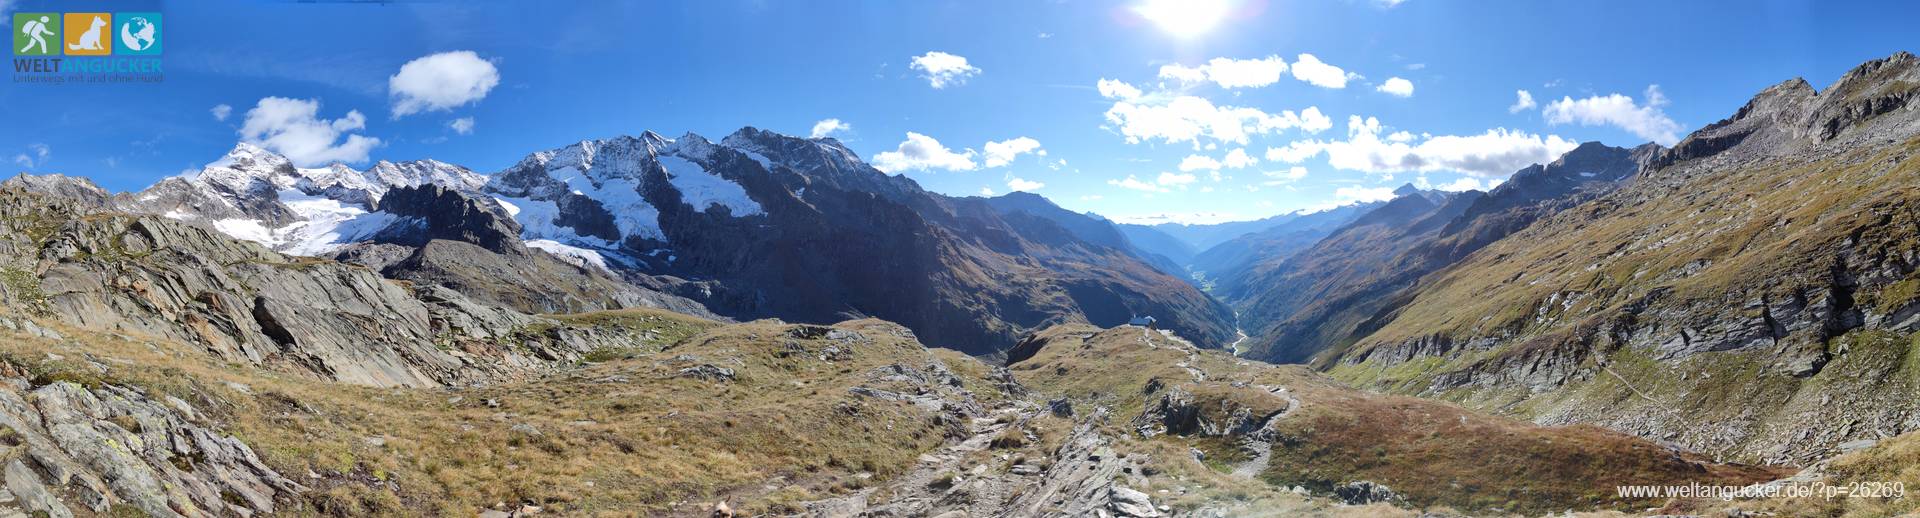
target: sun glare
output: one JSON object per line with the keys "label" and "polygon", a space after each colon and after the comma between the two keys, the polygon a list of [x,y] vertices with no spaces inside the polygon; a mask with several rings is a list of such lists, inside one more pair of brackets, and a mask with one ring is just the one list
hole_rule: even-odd
{"label": "sun glare", "polygon": [[1207,33],[1219,24],[1230,13],[1235,2],[1231,0],[1147,0],[1132,9],[1135,13],[1152,22],[1164,31],[1178,38],[1193,38]]}

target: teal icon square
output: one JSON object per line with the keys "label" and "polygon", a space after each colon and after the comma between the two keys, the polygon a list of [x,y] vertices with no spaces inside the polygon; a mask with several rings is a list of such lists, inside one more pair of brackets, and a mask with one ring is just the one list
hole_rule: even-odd
{"label": "teal icon square", "polygon": [[163,40],[163,27],[161,13],[153,12],[124,12],[114,13],[113,20],[115,24],[113,36],[115,55],[161,55]]}

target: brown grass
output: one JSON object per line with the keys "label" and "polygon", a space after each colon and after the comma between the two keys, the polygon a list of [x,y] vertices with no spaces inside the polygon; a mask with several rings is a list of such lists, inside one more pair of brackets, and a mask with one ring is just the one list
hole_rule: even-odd
{"label": "brown grass", "polygon": [[[56,326],[71,339],[59,342],[15,336],[0,338],[0,360],[31,372],[34,378],[137,386],[183,398],[252,447],[275,469],[315,489],[289,513],[349,516],[469,515],[498,503],[532,503],[565,515],[700,514],[713,499],[731,499],[735,508],[759,512],[857,487],[853,475],[870,472],[879,481],[910,467],[919,453],[942,443],[942,431],[926,412],[910,405],[856,398],[845,391],[874,368],[892,363],[923,365],[932,355],[910,339],[894,337],[892,324],[858,320],[839,325],[874,338],[841,362],[829,363],[802,356],[780,357],[786,324],[759,322],[715,328],[670,345],[667,351],[583,367],[547,378],[474,389],[379,389],[326,383],[305,377],[214,363],[190,347],[132,337],[123,340]],[[672,376],[687,363],[672,359],[683,354],[735,369],[737,380],[727,384]],[[659,315],[577,316],[598,321],[635,318],[634,325],[687,323]],[[79,358],[113,358],[108,371],[100,373]],[[985,367],[954,368],[963,378]],[[817,341],[792,340],[817,350]],[[771,495],[780,485],[797,488]],[[972,361],[948,355],[942,361]]]}

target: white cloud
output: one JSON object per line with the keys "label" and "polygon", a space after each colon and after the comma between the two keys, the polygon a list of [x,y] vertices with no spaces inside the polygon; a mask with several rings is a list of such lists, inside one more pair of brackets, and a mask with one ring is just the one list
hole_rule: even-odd
{"label": "white cloud", "polygon": [[1394,192],[1394,188],[1384,187],[1364,188],[1366,187],[1345,186],[1336,189],[1334,195],[1340,206],[1351,203],[1361,203],[1393,200],[1397,196]]}
{"label": "white cloud", "polygon": [[1332,127],[1331,120],[1313,106],[1298,113],[1288,110],[1275,115],[1253,108],[1218,106],[1203,98],[1191,96],[1178,96],[1166,101],[1130,100],[1116,102],[1105,114],[1106,120],[1116,126],[1130,144],[1158,139],[1168,143],[1186,142],[1201,147],[1201,137],[1221,142],[1245,144],[1249,136],[1296,128],[1308,133],[1316,133]]}
{"label": "white cloud", "polygon": [[388,82],[394,118],[432,110],[446,110],[480,101],[499,83],[500,75],[495,66],[472,51],[451,51],[424,56],[406,63]]}
{"label": "white cloud", "polygon": [[210,112],[215,119],[219,121],[225,121],[231,114],[233,109],[232,106],[225,104],[218,104],[210,109]]}
{"label": "white cloud", "polygon": [[984,187],[983,185],[979,192],[981,196],[988,196],[990,197],[995,195],[995,191],[989,187]]}
{"label": "white cloud", "polygon": [[1283,162],[1297,163],[1320,153],[1326,153],[1329,165],[1339,169],[1381,174],[1401,172],[1455,171],[1483,177],[1501,177],[1532,164],[1549,162],[1577,146],[1576,142],[1556,136],[1543,136],[1502,128],[1493,129],[1478,135],[1424,135],[1401,142],[1381,138],[1382,128],[1377,119],[1351,116],[1348,123],[1348,138],[1344,141],[1296,141],[1281,149],[1268,149],[1269,157]]}
{"label": "white cloud", "polygon": [[1344,88],[1351,76],[1341,68],[1322,62],[1315,55],[1302,53],[1298,55],[1298,59],[1292,66],[1292,73],[1295,78],[1313,85],[1328,88]]}
{"label": "white cloud", "polygon": [[318,118],[319,101],[271,97],[260,99],[255,107],[246,112],[244,122],[238,133],[244,140],[285,156],[297,165],[304,166],[322,165],[337,162],[357,163],[366,161],[371,150],[380,144],[380,139],[348,133],[365,129],[365,117],[358,110],[350,111],[343,117],[331,120]]}
{"label": "white cloud", "polygon": [[948,149],[932,137],[913,132],[907,132],[905,141],[901,142],[894,151],[881,152],[873,156],[872,164],[875,168],[888,173],[898,173],[910,170],[923,170],[944,169],[952,171],[976,170],[977,166],[973,160],[976,151],[968,149],[963,152],[955,152]]}
{"label": "white cloud", "polygon": [[1146,192],[1168,192],[1168,190],[1152,183],[1142,181],[1130,174],[1125,179],[1111,180],[1106,181],[1109,185]]}
{"label": "white cloud", "polygon": [[448,127],[460,135],[470,135],[475,128],[476,122],[473,117],[465,117],[452,120],[448,122]]}
{"label": "white cloud", "polygon": [[1020,154],[1031,153],[1037,156],[1046,156],[1046,152],[1037,140],[1025,136],[1003,141],[989,141],[983,146],[984,166],[988,168],[992,168],[1004,166],[1012,162]]}
{"label": "white cloud", "polygon": [[1198,170],[1218,170],[1223,166],[1219,161],[1207,156],[1195,154],[1185,157],[1178,166],[1179,170],[1184,172]]}
{"label": "white cloud", "polygon": [[967,79],[980,73],[980,69],[970,65],[967,58],[958,55],[937,51],[932,51],[911,58],[910,68],[922,71],[924,77],[934,89],[938,89],[964,84]]}
{"label": "white cloud", "polygon": [[810,138],[821,138],[829,136],[834,133],[847,131],[851,129],[850,125],[836,118],[828,118],[816,122],[812,127],[810,133]]}
{"label": "white cloud", "polygon": [[1189,67],[1177,63],[1164,65],[1159,69],[1158,77],[1162,79],[1171,79],[1186,83],[1196,83],[1206,81],[1207,75],[1203,65],[1199,67]]}
{"label": "white cloud", "polygon": [[1304,167],[1298,166],[1294,166],[1285,171],[1268,171],[1261,173],[1265,176],[1272,179],[1263,183],[1270,186],[1289,184],[1305,178],[1308,174],[1308,170]]}
{"label": "white cloud", "polygon": [[1248,167],[1258,162],[1257,158],[1250,155],[1246,152],[1244,148],[1237,148],[1228,152],[1221,162],[1226,168],[1237,169]]}
{"label": "white cloud", "polygon": [[1187,213],[1166,213],[1135,215],[1119,215],[1110,217],[1113,221],[1129,224],[1152,225],[1164,223],[1195,224],[1213,224],[1234,221],[1240,221],[1249,219],[1237,213],[1227,212],[1191,212]]}
{"label": "white cloud", "polygon": [[1516,100],[1514,104],[1508,107],[1509,113],[1517,113],[1537,107],[1537,104],[1529,91],[1522,89],[1516,91]]}
{"label": "white cloud", "polygon": [[1416,179],[1413,183],[1417,188],[1425,190],[1436,190],[1454,192],[1461,192],[1471,190],[1488,191],[1505,181],[1500,179],[1488,179],[1484,181],[1473,177],[1461,177],[1449,182],[1441,184],[1432,184],[1424,175]]}
{"label": "white cloud", "polygon": [[1191,67],[1175,64],[1163,65],[1158,72],[1161,79],[1173,79],[1185,83],[1212,82],[1223,88],[1264,87],[1277,82],[1288,68],[1286,62],[1277,56],[1255,59],[1245,59],[1215,58],[1202,65]]}
{"label": "white cloud", "polygon": [[1141,90],[1123,81],[1103,78],[1097,82],[1097,89],[1102,97],[1111,99],[1130,100],[1138,98],[1143,94]]}
{"label": "white cloud", "polygon": [[1411,97],[1414,92],[1414,86],[1412,82],[1403,78],[1397,77],[1391,77],[1376,88],[1377,91],[1400,97]]}
{"label": "white cloud", "polygon": [[1417,71],[1425,69],[1428,66],[1424,63],[1412,63],[1405,66],[1406,69],[1410,71]]}
{"label": "white cloud", "polygon": [[1007,186],[1010,191],[1034,191],[1043,188],[1045,184],[1041,182],[1028,180],[1016,177],[1010,177],[1007,182]]}
{"label": "white cloud", "polygon": [[1162,172],[1150,182],[1142,180],[1131,174],[1124,179],[1114,180],[1107,180],[1109,185],[1151,193],[1163,193],[1170,192],[1175,187],[1184,189],[1189,185],[1198,181],[1198,176],[1191,174]]}
{"label": "white cloud", "polygon": [[1300,163],[1317,154],[1321,151],[1319,144],[1315,141],[1296,141],[1290,143],[1286,146],[1277,148],[1271,147],[1265,152],[1266,159],[1270,161],[1290,163]]}
{"label": "white cloud", "polygon": [[1566,97],[1551,103],[1543,109],[1543,115],[1550,125],[1576,123],[1588,126],[1613,126],[1645,139],[1664,145],[1671,146],[1679,140],[1680,125],[1668,117],[1660,108],[1669,103],[1657,85],[1650,85],[1643,94],[1644,104],[1636,104],[1632,98],[1616,93],[1603,96],[1592,96],[1581,99]]}
{"label": "white cloud", "polygon": [[24,168],[34,168],[45,164],[50,154],[50,147],[43,143],[35,143],[27,145],[29,151],[18,154],[14,157],[14,162]]}

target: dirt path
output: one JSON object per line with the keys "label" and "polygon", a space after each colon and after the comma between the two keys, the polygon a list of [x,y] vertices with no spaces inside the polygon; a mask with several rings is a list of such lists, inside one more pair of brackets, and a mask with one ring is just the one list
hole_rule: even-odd
{"label": "dirt path", "polygon": [[1240,447],[1253,453],[1253,458],[1233,468],[1232,474],[1238,477],[1251,479],[1256,477],[1270,466],[1274,434],[1270,427],[1275,422],[1286,417],[1301,407],[1301,402],[1287,388],[1261,385],[1259,387],[1288,401],[1288,407],[1268,417],[1257,430],[1245,436]]}
{"label": "dirt path", "polygon": [[910,471],[880,486],[866,488],[847,496],[809,503],[805,516],[825,518],[860,516],[876,511],[869,500],[882,487],[889,489],[890,499],[883,506],[912,512],[929,510],[950,488],[942,479],[965,481],[965,477],[972,475],[965,465],[971,454],[989,449],[994,438],[1013,424],[1034,417],[1042,411],[1038,406],[1022,402],[1017,405],[998,409],[987,416],[972,419],[969,425],[969,434],[966,438],[921,455],[916,466]]}

